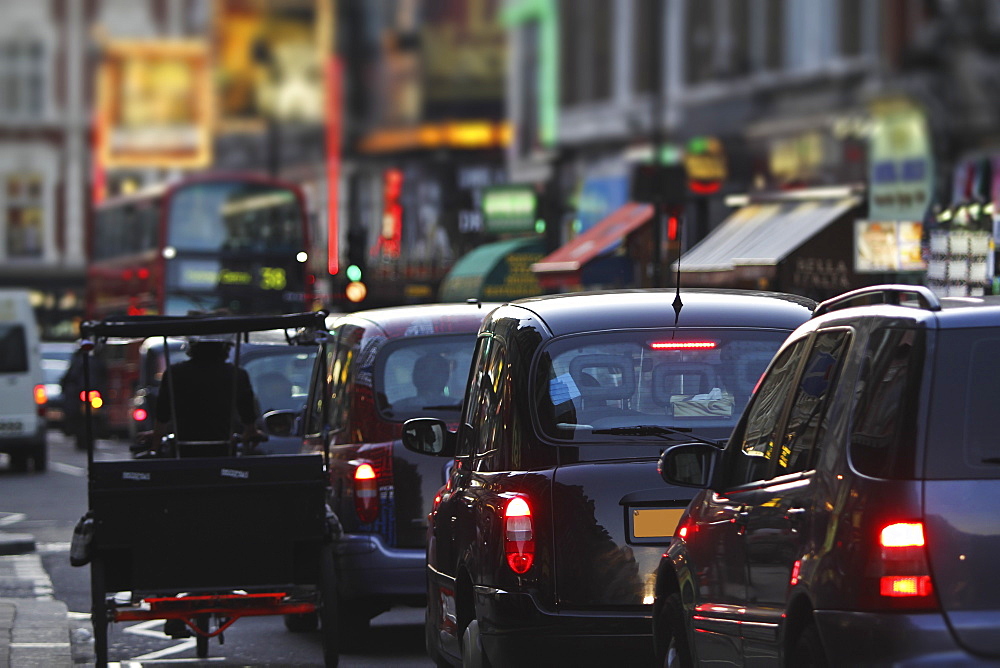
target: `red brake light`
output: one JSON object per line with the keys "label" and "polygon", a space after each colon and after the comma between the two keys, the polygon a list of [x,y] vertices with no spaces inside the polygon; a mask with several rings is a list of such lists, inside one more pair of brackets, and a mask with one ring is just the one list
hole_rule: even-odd
{"label": "red brake light", "polygon": [[535,541],[530,506],[526,498],[517,495],[509,501],[504,511],[504,538],[507,563],[513,572],[520,575],[526,573],[533,565],[535,546]]}
{"label": "red brake light", "polygon": [[903,547],[921,547],[925,545],[923,530],[923,524],[920,522],[913,522],[909,523],[895,523],[884,527],[880,533],[880,543],[884,548]]}
{"label": "red brake light", "polygon": [[140,408],[136,408],[132,414],[133,419],[138,422],[141,422],[147,419],[148,415],[147,409]]}
{"label": "red brake light", "polygon": [[372,523],[378,518],[379,504],[377,474],[373,467],[367,463],[362,463],[355,469],[354,478],[354,495],[356,516],[363,523]]}
{"label": "red brake light", "polygon": [[97,409],[103,406],[103,400],[100,392],[96,390],[90,390],[89,392],[85,391],[81,391],[79,396],[81,402],[87,402],[89,396],[89,402],[94,409]]}
{"label": "red brake light", "polygon": [[893,606],[900,605],[908,609],[933,607],[937,606],[932,579],[930,574],[925,551],[926,542],[923,523],[910,521],[887,524],[879,532],[880,559],[878,577],[878,592],[883,601],[894,601]]}
{"label": "red brake light", "polygon": [[655,350],[680,350],[703,349],[712,349],[716,347],[717,343],[713,341],[664,341],[660,342],[650,342],[649,347]]}
{"label": "red brake light", "polygon": [[34,386],[33,394],[35,403],[40,406],[47,402],[47,395],[43,384],[39,384]]}

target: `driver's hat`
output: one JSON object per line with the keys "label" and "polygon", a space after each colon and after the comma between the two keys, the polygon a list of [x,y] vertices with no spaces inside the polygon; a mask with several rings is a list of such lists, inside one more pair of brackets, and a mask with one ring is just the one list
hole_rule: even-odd
{"label": "driver's hat", "polygon": [[235,344],[235,336],[230,334],[207,334],[203,335],[192,335],[187,337],[185,347],[185,351],[190,355],[194,349],[218,348],[226,351]]}

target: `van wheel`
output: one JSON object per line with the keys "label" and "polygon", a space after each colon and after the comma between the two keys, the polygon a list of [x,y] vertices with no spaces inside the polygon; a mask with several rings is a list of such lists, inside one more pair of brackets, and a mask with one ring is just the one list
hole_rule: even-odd
{"label": "van wheel", "polygon": [[788,661],[785,665],[805,668],[828,668],[828,664],[819,634],[814,623],[810,622],[802,631],[798,637]]}
{"label": "van wheel", "polygon": [[47,446],[44,444],[36,448],[33,457],[34,470],[37,472],[44,472],[47,468]]}
{"label": "van wheel", "polygon": [[28,468],[28,455],[21,453],[12,453],[10,456],[10,467],[12,471],[20,473],[27,472]]}
{"label": "van wheel", "polygon": [[490,662],[484,651],[480,634],[478,620],[474,618],[467,626],[463,633],[461,646],[462,652],[462,664],[463,668],[490,668]]}

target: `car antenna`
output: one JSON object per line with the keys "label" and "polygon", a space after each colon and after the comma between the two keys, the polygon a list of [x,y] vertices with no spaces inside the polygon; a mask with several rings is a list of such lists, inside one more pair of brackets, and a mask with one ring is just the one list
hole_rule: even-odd
{"label": "car antenna", "polygon": [[681,290],[681,254],[680,250],[682,246],[682,240],[683,220],[681,216],[678,216],[677,230],[678,246],[678,253],[675,284],[676,284],[676,291],[672,306],[675,312],[675,327],[678,325],[679,317],[683,304],[680,292]]}

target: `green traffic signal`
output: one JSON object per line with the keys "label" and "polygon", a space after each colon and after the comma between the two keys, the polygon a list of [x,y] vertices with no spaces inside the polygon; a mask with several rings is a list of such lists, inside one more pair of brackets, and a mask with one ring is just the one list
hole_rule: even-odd
{"label": "green traffic signal", "polygon": [[347,267],[346,271],[346,275],[349,280],[353,282],[360,281],[362,277],[362,271],[360,267],[356,264],[352,264]]}

